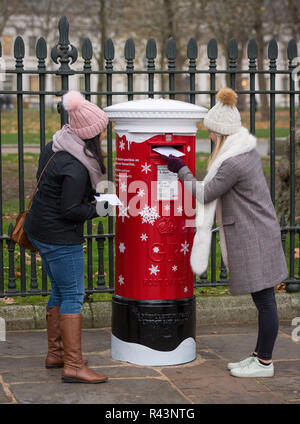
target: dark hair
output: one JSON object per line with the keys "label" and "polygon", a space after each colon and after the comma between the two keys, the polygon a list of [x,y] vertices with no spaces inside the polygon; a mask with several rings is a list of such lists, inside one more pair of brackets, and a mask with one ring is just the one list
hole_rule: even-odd
{"label": "dark hair", "polygon": [[[106,156],[104,155],[99,142],[99,137],[101,133],[92,138],[83,140],[85,143],[84,150],[84,154],[85,152],[86,156],[95,158],[97,161],[101,170],[102,174],[106,174],[106,168],[104,164],[104,159]],[[87,150],[88,151],[93,154],[91,155],[87,154]]]}

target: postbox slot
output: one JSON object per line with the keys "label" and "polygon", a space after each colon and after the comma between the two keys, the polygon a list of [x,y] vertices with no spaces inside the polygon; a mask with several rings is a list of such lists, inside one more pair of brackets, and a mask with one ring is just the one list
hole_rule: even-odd
{"label": "postbox slot", "polygon": [[159,147],[164,147],[169,146],[167,147],[172,147],[177,150],[183,152],[181,153],[185,153],[184,149],[185,145],[179,144],[159,144],[155,145],[151,145],[150,157],[151,156],[152,156],[156,157],[161,155],[157,152],[152,149]]}

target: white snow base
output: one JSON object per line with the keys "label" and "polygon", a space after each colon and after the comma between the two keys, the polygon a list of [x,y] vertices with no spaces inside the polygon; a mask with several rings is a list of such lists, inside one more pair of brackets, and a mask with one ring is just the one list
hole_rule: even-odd
{"label": "white snow base", "polygon": [[111,337],[111,346],[112,358],[126,362],[133,363],[138,365],[155,366],[160,366],[181,364],[193,361],[196,357],[196,341],[191,337],[186,339],[175,349],[171,351],[158,351],[143,345],[123,341],[112,334]]}

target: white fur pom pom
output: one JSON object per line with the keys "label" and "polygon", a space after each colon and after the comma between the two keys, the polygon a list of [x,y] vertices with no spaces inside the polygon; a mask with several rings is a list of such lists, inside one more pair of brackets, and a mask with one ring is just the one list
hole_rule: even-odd
{"label": "white fur pom pom", "polygon": [[64,108],[68,111],[73,111],[80,108],[85,99],[84,98],[80,92],[73,90],[71,90],[63,96],[63,104]]}

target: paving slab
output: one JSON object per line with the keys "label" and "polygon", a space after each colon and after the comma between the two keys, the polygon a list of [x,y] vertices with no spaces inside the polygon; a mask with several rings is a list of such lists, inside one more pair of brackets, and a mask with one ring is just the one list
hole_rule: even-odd
{"label": "paving slab", "polygon": [[287,361],[283,360],[279,360],[281,361],[276,361],[275,366],[276,377],[284,377],[295,376],[300,377],[300,360],[291,360]]}
{"label": "paving slab", "polygon": [[[253,332],[254,333],[240,334],[224,335],[216,335],[200,336],[196,339],[199,347],[212,349],[221,356],[231,361],[237,361],[253,352],[255,348],[257,339],[257,334]],[[300,358],[300,348],[299,343],[293,342],[291,338],[283,336],[279,334],[276,341],[273,353],[273,360],[288,359],[296,359]]]}
{"label": "paving slab", "polygon": [[182,395],[166,381],[153,378],[129,379],[121,379],[111,379],[105,383],[88,385],[64,383],[60,381],[45,384],[37,383],[11,384],[10,388],[18,403],[25,404],[80,404],[146,404],[150,403],[161,404],[189,404],[188,400]]}
{"label": "paving slab", "polygon": [[6,394],[0,382],[0,404],[3,403],[7,403],[11,402],[11,400]]}
{"label": "paving slab", "polygon": [[241,395],[243,399],[243,403],[270,403],[270,401],[277,403],[277,399],[281,402],[275,395],[270,393],[270,390],[256,379],[251,379],[233,378],[226,368],[226,362],[221,360],[208,360],[203,363],[201,368],[196,368],[192,367],[173,370],[171,369],[163,369],[162,371],[186,396],[190,397],[198,403],[238,403]]}
{"label": "paving slab", "polygon": [[261,378],[261,383],[270,389],[273,393],[277,395],[283,399],[290,400],[295,400],[300,401],[300,377],[296,376],[280,377],[276,376],[276,378]]}
{"label": "paving slab", "polygon": [[[17,356],[18,357],[8,356],[0,356],[0,372],[17,369],[17,370],[29,368],[33,370],[38,369],[44,369],[45,355],[41,355],[39,356],[27,356],[23,357]],[[92,355],[92,357],[88,354],[83,353],[84,358],[89,360],[93,366],[115,365],[116,361],[112,359],[106,354],[99,353],[95,355]]]}
{"label": "paving slab", "polygon": [[233,378],[227,369],[227,360],[238,360],[248,355],[257,340],[257,323],[252,323],[215,325],[215,324],[197,326],[197,358],[190,363],[173,366],[155,367],[145,367],[111,359],[111,328],[91,329],[83,330],[83,356],[88,359],[90,367],[94,370],[108,375],[109,379],[107,383],[95,385],[69,384],[61,382],[61,369],[45,370],[44,363],[47,346],[47,338],[45,330],[7,331],[7,342],[0,342],[0,403],[9,403],[13,401],[19,403],[48,404],[70,403],[95,404],[224,404],[279,404],[283,403],[296,404],[300,403],[300,344],[293,341],[290,334],[290,323],[281,322],[279,335],[274,349],[275,374],[273,378]]}
{"label": "paving slab", "polygon": [[[15,383],[19,382],[26,383],[31,382],[61,380],[61,369],[53,369],[37,368],[35,369],[22,369],[17,371],[13,370],[3,372],[2,376],[4,383]],[[151,368],[140,367],[136,366],[95,366],[91,365],[90,368],[96,372],[103,373],[110,376],[108,378],[118,378],[147,377],[160,377],[160,373]]]}
{"label": "paving slab", "polygon": [[242,323],[244,324],[238,323],[232,323],[228,324],[212,324],[200,325],[196,327],[196,336],[205,335],[217,334],[221,335],[225,333],[228,334],[248,334],[250,330],[250,332],[256,332],[257,330],[257,323]]}
{"label": "paving slab", "polygon": [[[29,354],[32,355],[45,354],[47,351],[47,335],[46,330],[34,330],[30,331],[6,331],[6,343],[0,343],[0,359],[2,355],[25,355]],[[82,342],[85,352],[102,351],[110,348],[111,344],[111,335],[104,329],[98,329],[95,334],[95,330],[85,330],[82,335]]]}

